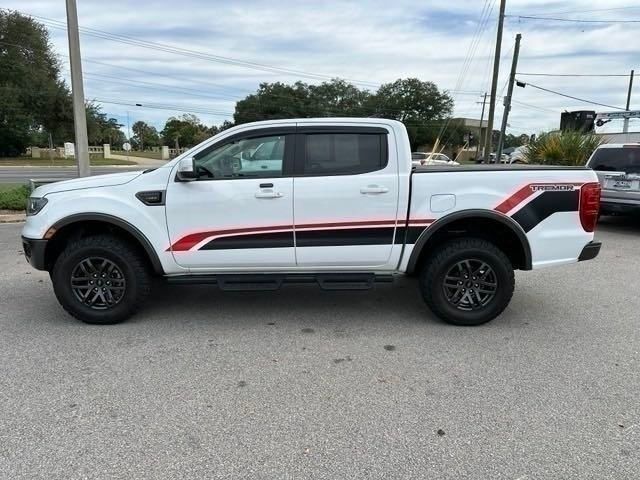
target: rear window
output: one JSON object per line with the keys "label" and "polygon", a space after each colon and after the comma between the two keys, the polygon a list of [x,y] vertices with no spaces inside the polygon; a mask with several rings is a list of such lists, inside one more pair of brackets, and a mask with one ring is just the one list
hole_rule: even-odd
{"label": "rear window", "polygon": [[623,147],[621,148],[599,148],[594,154],[589,164],[592,169],[600,171],[610,171],[640,174],[640,147]]}
{"label": "rear window", "polygon": [[305,140],[304,175],[334,175],[357,174],[375,171],[383,168],[387,165],[386,137],[380,134],[340,133],[332,133],[328,134],[307,134]]}

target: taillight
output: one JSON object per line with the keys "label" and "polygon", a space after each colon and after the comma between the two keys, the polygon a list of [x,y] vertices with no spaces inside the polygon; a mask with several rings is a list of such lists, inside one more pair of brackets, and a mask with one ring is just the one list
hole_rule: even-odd
{"label": "taillight", "polygon": [[587,232],[593,232],[595,229],[599,213],[601,189],[599,182],[585,183],[581,188],[579,209],[580,219],[583,229]]}

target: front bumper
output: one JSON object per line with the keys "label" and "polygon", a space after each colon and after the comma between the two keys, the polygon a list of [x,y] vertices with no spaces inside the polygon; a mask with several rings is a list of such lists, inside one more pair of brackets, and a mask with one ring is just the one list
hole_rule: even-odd
{"label": "front bumper", "polygon": [[591,241],[584,247],[577,261],[583,261],[590,260],[596,257],[599,253],[602,244],[599,242]]}
{"label": "front bumper", "polygon": [[39,270],[46,270],[45,257],[45,253],[48,240],[42,239],[35,239],[25,238],[23,235],[22,239],[23,251],[28,262],[35,268]]}

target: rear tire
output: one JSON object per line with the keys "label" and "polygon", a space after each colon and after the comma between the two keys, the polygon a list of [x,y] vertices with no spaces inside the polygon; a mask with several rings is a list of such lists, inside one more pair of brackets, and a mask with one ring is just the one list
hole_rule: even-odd
{"label": "rear tire", "polygon": [[515,283],[513,267],[509,259],[502,250],[486,240],[475,238],[451,240],[439,247],[423,266],[420,275],[420,289],[427,306],[441,319],[452,324],[466,326],[475,326],[488,322],[502,313],[509,303],[513,294]]}
{"label": "rear tire", "polygon": [[107,325],[121,322],[132,316],[144,302],[151,289],[151,276],[145,259],[134,246],[129,243],[111,235],[98,235],[71,241],[57,259],[51,274],[55,294],[62,307],[70,314],[85,323]]}

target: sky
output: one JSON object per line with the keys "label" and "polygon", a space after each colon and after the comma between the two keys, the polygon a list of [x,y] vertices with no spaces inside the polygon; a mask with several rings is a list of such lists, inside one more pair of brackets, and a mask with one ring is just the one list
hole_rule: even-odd
{"label": "sky", "polygon": [[[398,0],[320,1],[294,0],[264,1],[254,0],[77,0],[81,36],[85,97],[102,104],[104,112],[115,117],[125,126],[141,119],[161,129],[167,117],[193,111],[207,126],[232,118],[235,102],[255,90],[261,82],[317,82],[336,77],[348,79],[362,88],[375,89],[377,85],[408,77],[434,82],[441,90],[448,90],[455,101],[454,116],[480,119],[483,93],[490,90],[499,0]],[[625,108],[630,69],[640,72],[640,50],[637,45],[640,28],[640,5],[637,0],[584,1],[507,0],[498,89],[495,126],[499,128],[516,33],[522,33],[517,79],[530,84],[515,90],[507,131],[516,135],[557,129],[563,110],[613,111],[609,107],[591,105],[534,88],[531,84],[614,107]],[[65,0],[3,0],[1,7],[32,15],[48,27],[52,44],[59,55],[65,77],[69,79]],[[531,76],[522,73],[601,75],[619,75],[607,77]],[[640,77],[631,100],[631,109],[640,109]],[[621,131],[622,121],[612,121],[600,131]],[[138,41],[160,43],[165,47],[144,48]],[[640,119],[631,120],[631,131],[640,131]],[[549,18],[578,19],[584,22],[554,21]],[[614,20],[618,23],[593,23],[597,20]],[[546,17],[542,19],[529,19],[522,16]]]}

